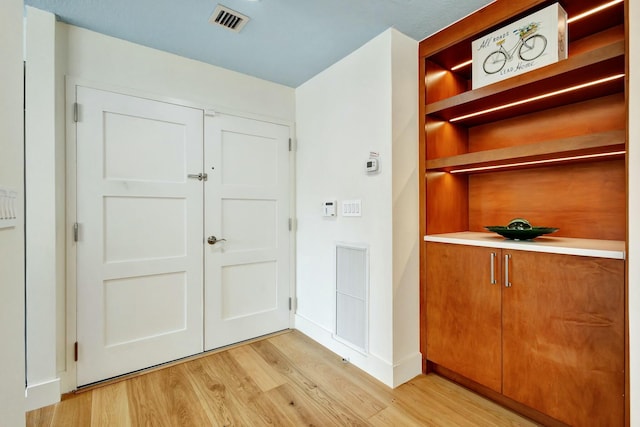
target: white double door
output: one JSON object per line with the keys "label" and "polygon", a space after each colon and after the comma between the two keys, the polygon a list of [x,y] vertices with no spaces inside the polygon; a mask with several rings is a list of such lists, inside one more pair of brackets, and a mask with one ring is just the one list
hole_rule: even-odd
{"label": "white double door", "polygon": [[289,126],[227,115],[204,116],[202,110],[85,87],[75,87],[79,113],[76,128],[76,215],[78,226],[76,252],[77,314],[77,385],[82,386],[289,327]]}

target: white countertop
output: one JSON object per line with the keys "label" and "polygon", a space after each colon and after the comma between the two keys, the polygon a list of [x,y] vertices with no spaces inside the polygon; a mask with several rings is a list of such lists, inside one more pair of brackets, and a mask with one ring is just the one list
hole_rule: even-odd
{"label": "white countertop", "polygon": [[618,259],[625,259],[625,241],[568,238],[562,237],[549,237],[543,236],[531,241],[519,241],[506,239],[494,233],[482,232],[458,232],[452,233],[429,235],[424,237],[425,241],[497,248],[504,249],[563,254]]}

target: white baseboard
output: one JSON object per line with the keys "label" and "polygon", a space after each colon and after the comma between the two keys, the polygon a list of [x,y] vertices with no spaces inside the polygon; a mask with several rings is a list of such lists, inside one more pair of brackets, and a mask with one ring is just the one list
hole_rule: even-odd
{"label": "white baseboard", "polygon": [[26,411],[29,411],[41,408],[59,402],[61,397],[60,386],[60,379],[55,379],[41,383],[28,386],[25,391],[26,405]]}
{"label": "white baseboard", "polygon": [[422,373],[422,356],[420,352],[408,356],[394,365],[393,372],[394,370],[394,375],[393,388],[397,387],[412,379]]}
{"label": "white baseboard", "polygon": [[335,339],[331,331],[296,313],[295,320],[295,328],[338,355],[390,387],[394,388],[413,378],[421,373],[421,356],[419,352],[405,358],[397,364],[394,365],[370,353],[365,354]]}

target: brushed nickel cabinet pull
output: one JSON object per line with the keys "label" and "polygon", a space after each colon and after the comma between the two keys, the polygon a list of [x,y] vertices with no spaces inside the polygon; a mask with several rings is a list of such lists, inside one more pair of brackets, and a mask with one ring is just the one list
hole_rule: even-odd
{"label": "brushed nickel cabinet pull", "polygon": [[509,261],[511,257],[511,255],[507,254],[506,253],[504,263],[505,261],[505,287],[510,288],[512,285],[509,278]]}
{"label": "brushed nickel cabinet pull", "polygon": [[497,282],[495,276],[495,269],[496,253],[492,252],[491,254],[490,261],[490,283],[492,284],[496,284]]}

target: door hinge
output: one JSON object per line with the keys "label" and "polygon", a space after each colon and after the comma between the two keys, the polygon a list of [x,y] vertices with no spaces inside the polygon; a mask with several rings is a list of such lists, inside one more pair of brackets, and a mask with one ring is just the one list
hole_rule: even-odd
{"label": "door hinge", "polygon": [[293,310],[292,309],[292,299],[290,296],[288,301],[289,305],[289,311]]}
{"label": "door hinge", "polygon": [[293,222],[292,218],[289,218],[288,221],[288,227],[289,231],[292,231],[293,223]]}
{"label": "door hinge", "polygon": [[78,111],[79,107],[77,102],[74,102],[73,107],[73,121],[77,123],[78,121]]}
{"label": "door hinge", "polygon": [[76,221],[73,225],[73,238],[74,242],[78,242],[79,238],[79,225]]}
{"label": "door hinge", "polygon": [[289,138],[288,143],[288,149],[290,153],[292,150],[292,140],[293,139]]}
{"label": "door hinge", "polygon": [[78,344],[77,340],[74,344],[74,361],[77,362],[78,360]]}

